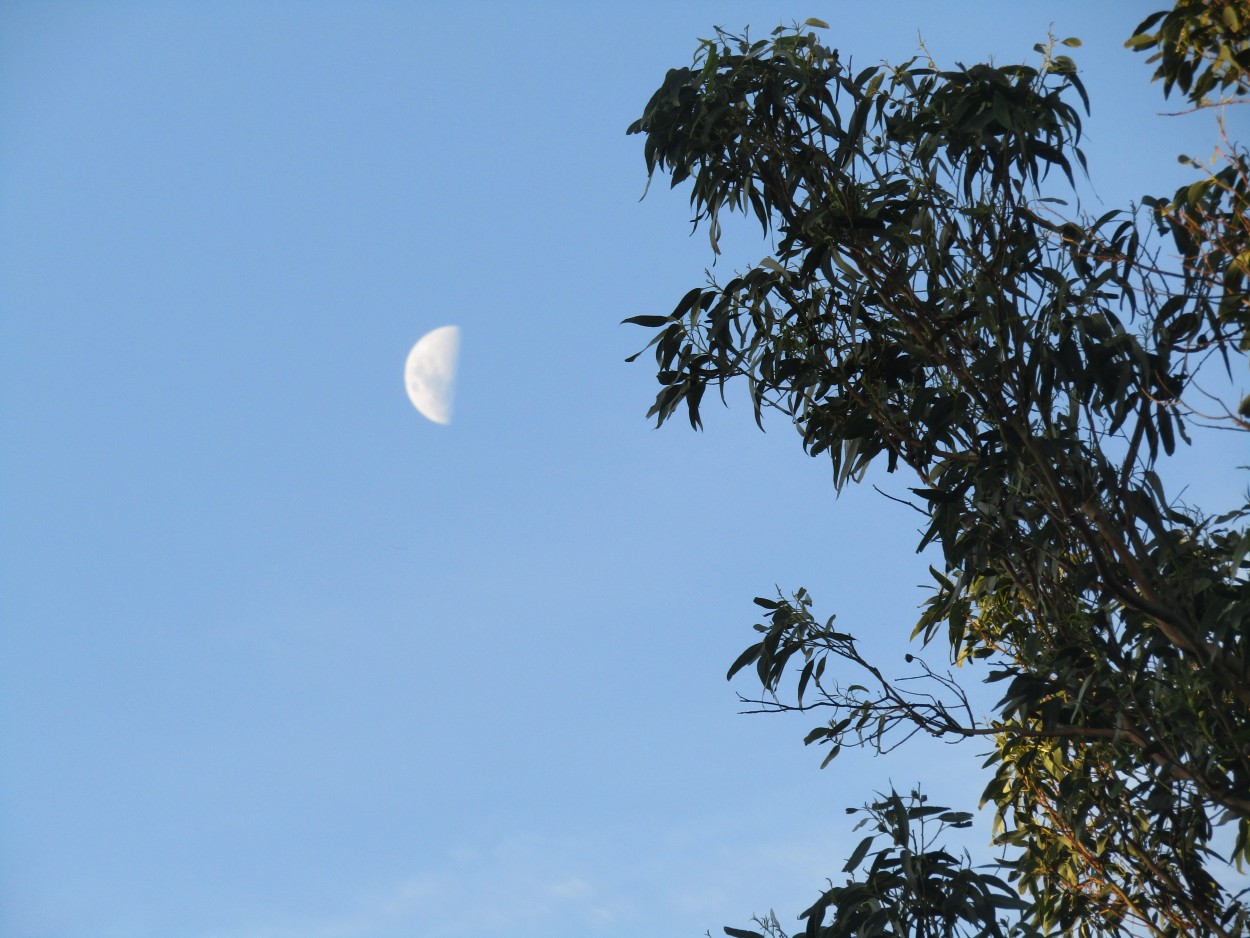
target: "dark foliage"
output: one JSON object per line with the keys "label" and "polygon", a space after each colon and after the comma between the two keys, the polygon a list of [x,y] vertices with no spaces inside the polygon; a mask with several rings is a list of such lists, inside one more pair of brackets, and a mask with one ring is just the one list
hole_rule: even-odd
{"label": "dark foliage", "polygon": [[[774,408],[792,420],[808,453],[830,459],[837,487],[860,481],[871,463],[909,473],[926,524],[917,546],[941,550],[932,595],[912,634],[924,645],[945,641],[953,661],[1004,691],[990,720],[975,719],[957,682],[915,658],[917,684],[889,680],[858,652],[853,637],[815,619],[807,593],[757,600],[767,617],[729,674],[753,666],[764,690],[761,709],[823,709],[830,719],[810,732],[808,743],[893,747],[915,733],[986,740],[993,774],[985,792],[1005,859],[995,871],[974,870],[912,829],[919,820],[960,825],[966,816],[890,794],[869,807],[869,819],[892,845],[872,853],[867,839],[845,870],[858,877],[828,890],[806,914],[808,935],[1241,934],[1250,928],[1250,910],[1213,877],[1215,828],[1236,825],[1235,863],[1250,859],[1250,503],[1211,517],[1168,497],[1156,468],[1203,424],[1245,433],[1250,404],[1207,399],[1199,376],[1245,368],[1250,322],[1250,167],[1245,150],[1225,141],[1226,165],[1170,197],[1143,197],[1141,208],[1087,217],[1058,198],[1084,169],[1080,124],[1089,104],[1066,41],[1037,46],[1038,64],[941,68],[922,60],[852,72],[805,24],[757,41],[721,32],[701,44],[692,66],[671,70],[630,131],[644,135],[647,170],[690,185],[693,212],[716,250],[724,212],[752,215],[773,238],[773,256],[728,280],[690,289],[670,314],[629,320],[652,330],[660,390],[649,414],[662,423],[683,408],[696,428],[706,387],[744,378],[757,415]],[[1159,77],[1205,107],[1212,92],[1246,91],[1247,44],[1243,5],[1187,2],[1143,22],[1129,44],[1156,52]],[[794,702],[777,697],[788,673],[798,677]]]}

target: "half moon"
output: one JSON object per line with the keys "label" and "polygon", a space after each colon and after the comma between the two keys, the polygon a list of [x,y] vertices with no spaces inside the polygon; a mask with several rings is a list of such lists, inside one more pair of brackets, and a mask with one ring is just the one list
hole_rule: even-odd
{"label": "half moon", "polygon": [[413,405],[422,415],[434,422],[445,425],[451,423],[451,418],[459,340],[459,328],[454,326],[444,326],[429,332],[414,345],[407,357],[404,374],[406,390]]}

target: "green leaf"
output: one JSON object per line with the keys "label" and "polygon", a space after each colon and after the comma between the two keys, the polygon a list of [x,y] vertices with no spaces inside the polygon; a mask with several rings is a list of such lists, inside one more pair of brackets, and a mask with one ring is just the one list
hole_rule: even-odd
{"label": "green leaf", "polygon": [[808,660],[801,673],[796,693],[796,697],[799,705],[802,706],[803,697],[808,684],[812,677],[815,664],[815,660]]}
{"label": "green leaf", "polygon": [[668,324],[671,321],[669,317],[656,315],[639,315],[622,320],[622,324],[634,324],[650,328],[653,328]]}
{"label": "green leaf", "polygon": [[729,680],[733,678],[736,673],[754,661],[759,657],[763,647],[763,643],[759,642],[749,647],[743,652],[739,656],[731,666],[727,672],[726,679]]}
{"label": "green leaf", "polygon": [[869,835],[861,840],[852,853],[841,871],[846,872],[850,872],[859,866],[871,847],[875,840],[875,835]]}

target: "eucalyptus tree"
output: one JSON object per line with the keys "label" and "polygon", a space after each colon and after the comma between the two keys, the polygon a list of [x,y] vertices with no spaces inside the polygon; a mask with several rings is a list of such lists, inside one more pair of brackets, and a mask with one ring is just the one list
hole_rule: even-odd
{"label": "eucalyptus tree", "polygon": [[[627,320],[650,329],[660,388],[649,414],[662,423],[683,410],[697,429],[705,391],[742,379],[759,420],[771,409],[791,420],[807,453],[830,460],[837,488],[861,482],[871,464],[911,475],[912,504],[925,515],[916,547],[939,551],[931,593],[910,633],[922,649],[948,654],[960,677],[909,654],[918,682],[891,679],[831,620],[818,619],[807,591],[757,599],[765,619],[729,674],[752,667],[762,685],[761,709],[819,711],[807,742],[828,746],[828,762],[846,745],[892,748],[913,734],[984,740],[992,772],[981,802],[992,809],[1001,860],[988,872],[940,846],[942,829],[969,825],[971,816],[890,792],[864,808],[869,832],[846,864],[847,883],[827,889],[803,915],[808,936],[1069,934],[1236,935],[1250,931],[1250,909],[1220,874],[1250,859],[1250,501],[1211,516],[1168,493],[1158,469],[1181,446],[1200,445],[1208,426],[1230,434],[1250,431],[1250,405],[1218,390],[1243,377],[1250,340],[1250,159],[1226,134],[1221,165],[1171,196],[1144,196],[1137,206],[1092,217],[1067,203],[1086,162],[1079,146],[1088,99],[1066,40],[1037,45],[1035,64],[942,68],[925,57],[857,70],[819,38],[815,19],[760,40],[721,31],[700,43],[691,66],[671,69],[629,132],[643,135],[647,171],[689,186],[695,224],[705,226],[715,252],[727,213],[752,216],[771,237],[771,256],[722,282],[712,277],[683,296],[671,313]],[[1140,24],[1127,45],[1152,54],[1165,90],[1220,112],[1250,92],[1250,13],[1241,2],[1186,0]],[[960,680],[996,683],[1003,693],[990,717],[975,716]],[[1230,824],[1233,856],[1215,852],[1215,830]],[[780,936],[771,916],[755,926]]]}

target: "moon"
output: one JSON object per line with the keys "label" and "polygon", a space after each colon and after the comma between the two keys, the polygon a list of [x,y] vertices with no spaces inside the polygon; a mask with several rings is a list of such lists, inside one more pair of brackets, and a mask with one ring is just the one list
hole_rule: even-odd
{"label": "moon", "polygon": [[459,344],[459,328],[455,326],[444,326],[433,330],[418,340],[407,356],[404,373],[407,394],[417,411],[433,422],[446,425],[451,422],[455,376]]}

